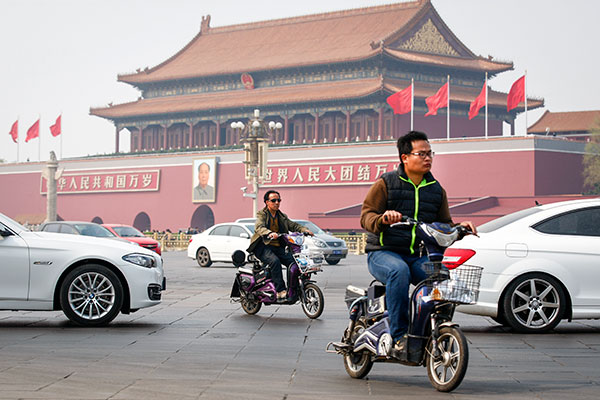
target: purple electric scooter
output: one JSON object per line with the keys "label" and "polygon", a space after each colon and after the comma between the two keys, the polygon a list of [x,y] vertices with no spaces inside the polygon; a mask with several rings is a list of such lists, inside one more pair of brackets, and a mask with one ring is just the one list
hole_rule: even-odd
{"label": "purple electric scooter", "polygon": [[263,305],[292,305],[300,301],[304,312],[310,319],[316,319],[322,314],[324,307],[324,297],[322,291],[310,277],[321,270],[321,264],[315,261],[322,258],[313,257],[303,248],[304,240],[304,235],[300,233],[281,234],[281,241],[293,255],[294,261],[287,269],[288,294],[287,298],[278,300],[275,286],[268,276],[269,267],[264,265],[254,254],[250,253],[246,260],[246,255],[241,249],[233,253],[232,258],[234,265],[239,268],[235,277],[231,293],[231,300],[240,302],[243,310],[248,314],[252,315],[257,313]]}

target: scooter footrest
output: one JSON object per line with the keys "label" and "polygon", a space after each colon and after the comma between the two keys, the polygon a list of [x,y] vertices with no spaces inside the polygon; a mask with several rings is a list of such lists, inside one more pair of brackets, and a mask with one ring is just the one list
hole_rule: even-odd
{"label": "scooter footrest", "polygon": [[[326,347],[326,352],[331,353],[341,353],[346,352],[351,350],[352,346],[349,344],[341,342],[329,342]],[[333,350],[330,350],[330,347],[333,347]]]}

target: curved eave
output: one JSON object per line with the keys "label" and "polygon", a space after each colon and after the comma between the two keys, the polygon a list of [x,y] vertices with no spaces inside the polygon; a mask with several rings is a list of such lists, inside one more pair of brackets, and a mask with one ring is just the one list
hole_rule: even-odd
{"label": "curved eave", "polygon": [[478,71],[494,73],[494,74],[513,69],[513,64],[495,62],[481,58],[469,59],[432,54],[420,53],[387,48],[383,48],[383,53],[388,56],[394,59],[406,62],[418,64],[424,64],[446,68],[454,68],[473,71]]}
{"label": "curved eave", "polygon": [[141,79],[141,74],[125,75],[119,75],[117,79],[118,81],[134,85],[154,84],[168,82],[206,78],[218,76],[235,75],[240,75],[243,73],[248,73],[253,74],[268,71],[303,68],[308,67],[317,67],[335,64],[349,63],[367,61],[379,55],[381,50],[375,49],[353,58],[346,57],[335,59],[325,59],[314,62],[299,63],[295,62],[294,63],[260,66],[251,66],[247,68],[241,68],[237,65],[229,70],[225,68],[205,74],[189,74],[175,75],[163,77],[159,80],[151,79]]}
{"label": "curved eave", "polygon": [[218,92],[181,96],[174,96],[145,99],[103,108],[91,108],[89,114],[112,120],[153,115],[161,115],[173,113],[185,113],[226,109],[256,107],[287,104],[285,105],[313,102],[335,101],[360,98],[368,96],[382,90],[381,78],[369,78],[371,79],[356,80],[287,86]]}

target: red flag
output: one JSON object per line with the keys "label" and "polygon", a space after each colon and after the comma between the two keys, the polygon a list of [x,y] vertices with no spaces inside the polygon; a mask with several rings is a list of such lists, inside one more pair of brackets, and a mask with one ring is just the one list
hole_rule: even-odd
{"label": "red flag", "polygon": [[484,85],[479,95],[474,100],[470,105],[469,114],[468,112],[469,120],[470,120],[474,118],[479,112],[480,109],[485,106],[486,98],[486,85],[484,82]]}
{"label": "red flag", "polygon": [[39,119],[28,129],[26,137],[25,142],[27,142],[32,139],[39,137],[39,124],[40,120]]}
{"label": "red flag", "polygon": [[439,108],[443,108],[448,106],[448,93],[449,83],[447,83],[441,87],[435,95],[426,98],[426,103],[429,109],[425,116],[433,115],[437,115],[437,111]]}
{"label": "red flag", "polygon": [[9,133],[9,135],[11,135],[14,142],[17,143],[18,135],[18,120],[14,122]]}
{"label": "red flag", "polygon": [[515,81],[512,85],[507,97],[507,112],[514,108],[517,107],[520,102],[525,101],[525,75]]}
{"label": "red flag", "polygon": [[402,114],[409,113],[412,108],[412,85],[403,90],[393,94],[388,97],[386,101],[393,109],[395,114]]}
{"label": "red flag", "polygon": [[61,115],[59,115],[54,125],[50,126],[50,131],[53,137],[54,136],[55,137],[61,134]]}

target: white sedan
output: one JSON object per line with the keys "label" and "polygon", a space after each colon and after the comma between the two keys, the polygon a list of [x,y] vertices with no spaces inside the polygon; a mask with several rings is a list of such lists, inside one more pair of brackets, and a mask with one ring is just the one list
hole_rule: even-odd
{"label": "white sedan", "polygon": [[237,250],[245,251],[249,246],[251,237],[254,231],[254,224],[248,223],[221,223],[213,226],[201,233],[192,236],[189,243],[187,251],[188,257],[196,260],[201,267],[207,267],[211,266],[213,262],[223,262],[232,263],[231,255]]}
{"label": "white sedan", "polygon": [[67,317],[77,324],[85,326],[106,325],[121,312],[127,313],[159,304],[166,284],[161,257],[154,252],[130,243],[103,238],[47,232],[33,232],[0,213],[0,301],[0,310],[62,310]]}
{"label": "white sedan", "polygon": [[553,329],[561,320],[600,318],[600,217],[600,199],[587,199],[540,205],[498,218],[479,227],[480,238],[469,235],[446,250],[444,262],[451,263],[475,265],[483,267],[479,299],[476,304],[458,308],[461,312],[492,317],[498,322],[512,327],[515,331],[528,333],[543,332]]}

